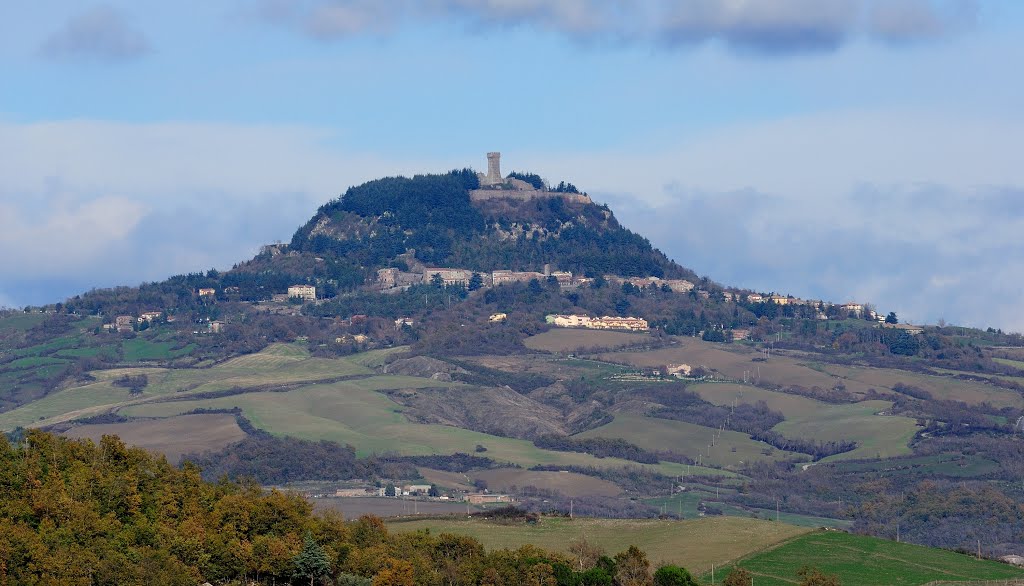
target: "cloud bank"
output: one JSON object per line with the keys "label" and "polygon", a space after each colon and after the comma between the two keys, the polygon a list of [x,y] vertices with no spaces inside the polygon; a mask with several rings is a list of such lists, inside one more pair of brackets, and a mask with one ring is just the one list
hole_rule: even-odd
{"label": "cloud bank", "polygon": [[766,54],[784,54],[834,50],[850,40],[865,38],[890,43],[907,43],[943,37],[974,26],[977,12],[977,0],[724,0],[653,0],[647,3],[624,0],[454,0],[306,0],[302,2],[264,1],[259,13],[272,22],[289,25],[319,39],[338,39],[363,34],[384,34],[405,23],[458,22],[473,30],[491,30],[521,26],[557,33],[584,43],[644,44],[661,47],[677,47],[716,41],[738,50]]}
{"label": "cloud bank", "polygon": [[121,13],[109,6],[101,5],[78,14],[67,21],[62,28],[56,31],[43,42],[39,49],[40,54],[49,58],[63,60],[82,60],[123,61],[141,57],[151,51],[150,43],[142,32],[131,27]]}

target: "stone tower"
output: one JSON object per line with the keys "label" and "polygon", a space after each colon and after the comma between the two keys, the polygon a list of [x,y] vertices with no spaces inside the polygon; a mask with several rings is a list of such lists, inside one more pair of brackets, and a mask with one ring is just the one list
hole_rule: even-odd
{"label": "stone tower", "polygon": [[504,182],[500,169],[500,152],[488,152],[486,156],[488,161],[488,171],[483,183],[487,185],[494,185],[502,183]]}

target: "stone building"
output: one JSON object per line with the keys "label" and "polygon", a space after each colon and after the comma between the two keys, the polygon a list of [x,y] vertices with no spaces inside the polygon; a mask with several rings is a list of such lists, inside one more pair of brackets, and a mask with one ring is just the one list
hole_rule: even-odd
{"label": "stone building", "polygon": [[309,285],[293,285],[288,287],[288,291],[287,294],[289,298],[299,298],[308,301],[316,301],[316,290],[315,286]]}

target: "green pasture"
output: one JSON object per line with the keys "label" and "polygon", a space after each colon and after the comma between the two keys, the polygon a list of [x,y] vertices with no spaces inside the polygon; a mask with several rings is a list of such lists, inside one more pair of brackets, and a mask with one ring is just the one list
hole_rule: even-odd
{"label": "green pasture", "polygon": [[[721,431],[712,428],[685,422],[634,415],[617,414],[611,422],[600,427],[582,433],[577,437],[594,437],[621,438],[636,445],[649,450],[669,450],[695,459],[702,454],[702,463],[729,468],[737,468],[748,462],[762,460],[807,459],[804,455],[776,449],[763,442],[753,440],[749,435],[729,430]],[[715,446],[711,447],[713,436]]]}
{"label": "green pasture", "polygon": [[730,406],[735,402],[753,404],[764,401],[770,409],[780,412],[787,418],[811,416],[819,410],[829,405],[820,401],[803,396],[768,390],[753,386],[734,383],[705,383],[687,386],[687,390],[697,393],[704,400],[717,405]]}
{"label": "green pasture", "polygon": [[916,421],[911,418],[899,416],[875,415],[891,408],[891,402],[875,400],[843,405],[825,405],[815,413],[804,417],[788,419],[772,428],[787,437],[830,441],[853,440],[859,442],[859,447],[852,451],[829,457],[823,461],[833,460],[900,456],[911,452],[908,443],[917,430]]}
{"label": "green pasture", "polygon": [[[830,365],[824,365],[825,370],[849,382],[854,381],[862,385],[867,385],[880,390],[890,390],[898,383],[914,386],[930,392],[935,399],[960,401],[970,404],[977,404],[987,402],[997,407],[1024,407],[1024,398],[1018,392],[989,385],[982,382],[956,379],[951,376],[937,376],[892,369]],[[959,371],[946,371],[952,374],[959,374]]]}
{"label": "green pasture", "polygon": [[[834,531],[819,531],[794,538],[781,545],[739,560],[736,565],[753,572],[756,586],[788,586],[797,582],[796,572],[805,565],[814,566],[826,573],[839,575],[843,586],[919,586],[934,581],[962,581],[1024,578],[1024,571],[1006,564],[985,560],[978,560],[970,556],[949,551]],[[716,569],[714,584],[720,584],[729,567]],[[710,575],[705,572],[704,580],[710,582]]]}

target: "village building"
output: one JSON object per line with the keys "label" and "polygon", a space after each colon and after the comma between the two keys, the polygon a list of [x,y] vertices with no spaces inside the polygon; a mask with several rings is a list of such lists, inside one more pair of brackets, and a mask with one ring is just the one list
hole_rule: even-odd
{"label": "village building", "polygon": [[417,484],[413,485],[407,485],[402,487],[403,494],[412,495],[421,494],[426,495],[431,490],[431,485],[427,484]]}
{"label": "village building", "polygon": [[679,293],[685,293],[693,290],[694,284],[688,280],[680,279],[667,279],[662,281],[662,285],[667,285],[671,291]]}
{"label": "village building", "polygon": [[298,285],[293,285],[288,287],[287,293],[288,299],[297,298],[309,301],[316,301],[316,287],[311,285],[300,284]]}
{"label": "village building", "polygon": [[670,364],[666,366],[666,375],[673,376],[680,378],[691,375],[692,367],[687,364]]}
{"label": "village building", "polygon": [[120,315],[115,317],[114,324],[117,331],[121,333],[126,333],[134,330],[133,324],[134,324],[136,320],[133,316],[127,315]]}
{"label": "village building", "polygon": [[225,323],[221,321],[214,321],[209,323],[209,329],[210,333],[218,334],[222,333]]}
{"label": "village building", "polygon": [[546,322],[559,327],[579,327],[593,329],[622,329],[636,331],[645,331],[649,329],[648,323],[645,319],[632,317],[606,316],[595,318],[583,315],[569,315],[554,314],[546,316]]}
{"label": "village building", "polygon": [[404,326],[412,327],[415,322],[411,318],[405,317],[401,317],[395,320],[395,330],[400,329]]}
{"label": "village building", "polygon": [[752,293],[747,295],[747,301],[750,303],[760,303],[764,301],[764,297],[761,295],[756,293]]}
{"label": "village building", "polygon": [[149,311],[141,314],[138,319],[138,323],[147,322],[152,322],[155,320],[160,318],[163,314],[161,311]]}
{"label": "village building", "polygon": [[508,494],[474,493],[466,495],[466,501],[472,504],[506,503],[510,503],[514,501]]}
{"label": "village building", "polygon": [[440,277],[444,285],[449,286],[460,284],[467,285],[471,279],[474,271],[466,269],[454,268],[447,268],[429,267],[423,269],[422,282],[427,283],[431,283],[436,274]]}
{"label": "village building", "polygon": [[733,329],[731,331],[732,341],[741,341],[749,339],[750,335],[750,329]]}
{"label": "village building", "polygon": [[506,313],[496,313],[489,316],[489,322],[494,323],[505,322],[508,317]]}
{"label": "village building", "polygon": [[197,290],[200,297],[214,297],[216,294],[216,289],[212,288],[201,288]]}
{"label": "village building", "polygon": [[892,324],[882,323],[882,327],[891,328],[903,331],[911,335],[919,335],[924,332],[924,328],[920,326],[902,323],[896,324]]}
{"label": "village building", "polygon": [[521,271],[521,272],[506,270],[499,270],[491,272],[491,281],[494,287],[504,283],[521,282],[528,282],[535,279],[542,282],[547,277],[542,273],[530,271]]}
{"label": "village building", "polygon": [[863,316],[864,308],[863,304],[851,302],[850,303],[846,303],[839,306],[840,310],[847,313],[847,314],[852,313],[859,317]]}

